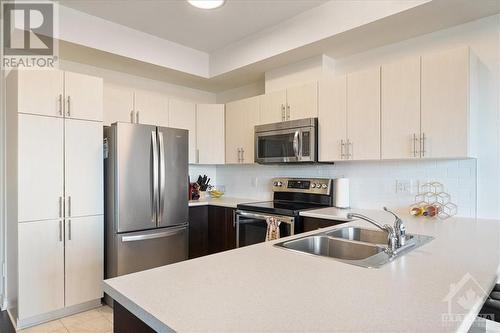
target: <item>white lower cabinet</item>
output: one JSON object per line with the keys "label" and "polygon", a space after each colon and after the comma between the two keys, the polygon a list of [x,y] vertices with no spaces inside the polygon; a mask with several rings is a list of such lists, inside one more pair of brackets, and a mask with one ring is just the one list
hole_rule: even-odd
{"label": "white lower cabinet", "polygon": [[62,220],[48,220],[46,221],[40,221],[19,223],[18,228],[19,245],[18,252],[19,273],[18,298],[19,318],[23,319],[46,313],[60,309],[64,307],[64,241]]}
{"label": "white lower cabinet", "polygon": [[104,243],[103,245],[104,236],[103,215],[95,216],[66,219],[65,224],[65,306],[70,306],[101,298],[103,296],[102,285],[104,264],[103,259]]}
{"label": "white lower cabinet", "polygon": [[19,223],[19,287],[19,319],[22,320],[45,314],[68,307],[99,299],[103,296],[102,286],[104,258],[103,251],[104,243],[103,230],[103,215],[60,220],[50,220]]}

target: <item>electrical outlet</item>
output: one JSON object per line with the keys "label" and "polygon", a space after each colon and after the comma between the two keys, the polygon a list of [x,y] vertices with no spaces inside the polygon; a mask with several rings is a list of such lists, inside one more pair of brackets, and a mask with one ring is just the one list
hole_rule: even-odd
{"label": "electrical outlet", "polygon": [[410,180],[396,180],[396,193],[403,194],[411,194],[412,192],[412,185]]}

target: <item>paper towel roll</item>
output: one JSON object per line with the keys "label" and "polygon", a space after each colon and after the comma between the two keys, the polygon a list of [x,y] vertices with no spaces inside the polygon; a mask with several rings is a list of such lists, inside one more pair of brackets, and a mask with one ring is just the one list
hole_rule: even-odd
{"label": "paper towel roll", "polygon": [[350,207],[349,198],[349,179],[347,178],[338,178],[333,180],[333,184],[334,206],[338,208],[348,208]]}

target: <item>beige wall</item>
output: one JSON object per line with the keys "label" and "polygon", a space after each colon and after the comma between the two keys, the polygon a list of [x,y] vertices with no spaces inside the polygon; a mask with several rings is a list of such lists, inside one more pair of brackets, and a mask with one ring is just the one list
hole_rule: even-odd
{"label": "beige wall", "polygon": [[124,68],[122,72],[102,67],[65,60],[61,60],[59,64],[60,69],[102,77],[105,83],[109,82],[141,89],[157,91],[168,95],[175,98],[200,103],[216,103],[216,95],[213,93],[169,83],[150,79],[145,76],[131,75],[126,73],[126,68]]}

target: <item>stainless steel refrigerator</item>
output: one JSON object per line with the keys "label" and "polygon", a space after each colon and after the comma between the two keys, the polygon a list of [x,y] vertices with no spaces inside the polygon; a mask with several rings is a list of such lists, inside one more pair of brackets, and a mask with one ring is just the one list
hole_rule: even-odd
{"label": "stainless steel refrigerator", "polygon": [[160,266],[188,259],[188,130],[118,122],[104,128],[105,148],[105,196],[106,278],[114,277]]}

